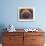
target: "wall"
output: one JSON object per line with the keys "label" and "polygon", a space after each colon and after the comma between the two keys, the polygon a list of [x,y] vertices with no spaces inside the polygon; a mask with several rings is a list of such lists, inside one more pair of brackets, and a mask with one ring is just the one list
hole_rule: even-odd
{"label": "wall", "polygon": [[[45,3],[46,5],[46,0],[1,0],[1,10],[0,21],[0,25],[3,24],[7,26],[7,25],[12,24],[17,28],[24,28],[35,27],[39,27],[39,25],[42,27],[46,28],[46,7]],[[20,7],[21,7],[24,6],[34,7],[36,12],[35,17],[36,15],[36,20],[33,22],[18,22],[17,19],[17,8]]]}

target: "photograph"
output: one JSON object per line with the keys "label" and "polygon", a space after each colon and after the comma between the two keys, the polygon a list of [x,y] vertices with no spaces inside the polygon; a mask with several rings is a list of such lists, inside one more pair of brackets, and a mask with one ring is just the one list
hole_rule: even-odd
{"label": "photograph", "polygon": [[18,9],[18,21],[34,21],[35,19],[35,8],[29,7],[21,7],[19,8]]}

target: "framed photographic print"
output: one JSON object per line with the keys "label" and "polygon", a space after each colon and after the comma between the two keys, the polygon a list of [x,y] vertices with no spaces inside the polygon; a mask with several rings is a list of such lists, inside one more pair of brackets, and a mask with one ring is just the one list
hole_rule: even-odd
{"label": "framed photographic print", "polygon": [[35,21],[35,8],[29,7],[19,7],[18,10],[18,21]]}

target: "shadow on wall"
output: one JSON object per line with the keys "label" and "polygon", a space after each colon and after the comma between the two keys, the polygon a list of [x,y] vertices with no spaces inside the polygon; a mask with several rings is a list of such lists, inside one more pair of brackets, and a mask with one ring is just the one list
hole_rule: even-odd
{"label": "shadow on wall", "polygon": [[2,40],[3,32],[7,31],[5,29],[4,31],[5,25],[4,24],[0,24],[0,43],[2,43]]}

